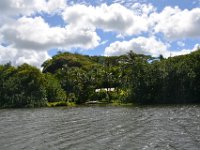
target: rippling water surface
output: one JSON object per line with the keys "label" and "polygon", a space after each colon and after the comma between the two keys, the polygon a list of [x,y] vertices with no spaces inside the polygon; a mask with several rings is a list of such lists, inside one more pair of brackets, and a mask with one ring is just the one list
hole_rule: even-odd
{"label": "rippling water surface", "polygon": [[198,106],[157,107],[141,107],[143,108],[135,107],[94,107],[58,108],[25,109],[4,109],[0,110],[0,149],[5,150],[26,149],[28,150],[32,149],[45,150],[49,149],[84,150],[139,150],[145,149],[150,150],[172,150],[200,150],[200,107]]}

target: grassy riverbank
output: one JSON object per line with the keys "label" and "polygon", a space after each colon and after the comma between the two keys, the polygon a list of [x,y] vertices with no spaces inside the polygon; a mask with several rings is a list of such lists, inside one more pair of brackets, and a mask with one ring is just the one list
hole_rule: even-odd
{"label": "grassy riverbank", "polygon": [[49,107],[55,107],[64,106],[68,106],[72,107],[77,106],[77,104],[73,102],[61,101],[57,102],[48,102],[47,105]]}
{"label": "grassy riverbank", "polygon": [[66,106],[70,107],[81,106],[89,106],[93,105],[108,106],[136,106],[132,103],[126,103],[119,101],[118,101],[114,100],[116,101],[106,102],[96,101],[96,103],[91,103],[77,104],[73,102],[62,101],[58,102],[49,102],[47,103],[47,107],[55,107]]}

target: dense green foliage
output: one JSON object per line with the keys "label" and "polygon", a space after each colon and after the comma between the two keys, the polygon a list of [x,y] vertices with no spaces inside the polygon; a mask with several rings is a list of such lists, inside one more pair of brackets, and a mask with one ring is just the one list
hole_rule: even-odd
{"label": "dense green foliage", "polygon": [[[67,95],[67,100],[73,102],[80,103],[84,103],[88,101],[95,100],[101,100],[109,102],[113,99],[119,99],[120,96],[122,100],[126,100],[124,98],[119,90],[123,91],[127,90],[128,76],[130,72],[130,66],[129,69],[124,65],[127,58],[126,56],[114,57],[92,56],[85,56],[78,54],[73,54],[64,52],[66,53],[60,53],[49,60],[43,63],[43,73],[49,73],[54,75],[60,82],[62,88],[66,91]],[[101,92],[95,92],[95,89],[101,89],[103,88],[115,88],[115,91],[109,92],[105,90],[101,90]]]}
{"label": "dense green foliage", "polygon": [[[55,106],[63,106],[76,103],[81,104],[90,101],[115,102],[120,103],[127,103],[127,102],[143,104],[190,103],[200,103],[200,49],[190,54],[165,59],[161,56],[155,58],[150,56],[140,55],[131,52],[126,55],[109,57],[99,56],[86,56],[78,54],[64,53],[59,53],[43,63],[43,71],[26,64],[16,67],[11,66],[10,64],[0,65],[0,107],[26,107]],[[111,87],[115,91],[108,91]]]}
{"label": "dense green foliage", "polygon": [[151,63],[144,59],[132,56],[132,76],[131,83],[132,81],[131,94],[131,99],[135,102],[143,104],[165,103],[163,104],[170,103],[172,104],[177,103],[200,103],[200,50],[187,55],[172,57],[174,58],[162,59],[159,61],[154,61]]}
{"label": "dense green foliage", "polygon": [[46,95],[49,102],[53,102],[64,101],[66,100],[66,93],[62,88],[58,79],[51,74],[47,74],[49,73],[45,74],[44,73],[45,81]]}
{"label": "dense green foliage", "polygon": [[40,71],[36,68],[25,64],[22,65],[17,68],[15,68],[7,64],[8,65],[1,66],[0,69],[0,106],[3,107],[34,107],[45,106],[47,101],[46,96],[46,92],[44,84],[44,78]]}

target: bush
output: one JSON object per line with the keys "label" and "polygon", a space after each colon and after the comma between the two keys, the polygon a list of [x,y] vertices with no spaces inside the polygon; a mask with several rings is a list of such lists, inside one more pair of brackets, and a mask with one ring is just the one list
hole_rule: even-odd
{"label": "bush", "polygon": [[59,81],[52,75],[50,74],[46,74],[44,75],[45,79],[45,86],[47,93],[47,98],[48,102],[52,102],[65,101],[66,99],[66,93],[62,88]]}
{"label": "bush", "polygon": [[[0,95],[1,103],[1,107],[38,107],[45,106],[47,102],[46,96],[46,92],[44,84],[44,79],[42,74],[39,69],[36,68],[26,64],[20,65],[17,69],[12,67],[4,66],[4,71],[0,72],[3,77],[4,75],[3,81],[3,85],[1,91],[2,91]],[[13,69],[12,73],[9,71]]]}

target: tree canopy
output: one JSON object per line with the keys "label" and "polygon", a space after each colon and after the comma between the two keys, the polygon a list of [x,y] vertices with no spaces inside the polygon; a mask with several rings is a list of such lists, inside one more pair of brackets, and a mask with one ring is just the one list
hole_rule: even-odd
{"label": "tree canopy", "polygon": [[[80,104],[93,100],[105,101],[110,102],[113,100],[117,100],[124,103],[128,102],[142,104],[151,104],[196,103],[200,103],[200,49],[190,54],[174,57],[170,57],[166,59],[161,55],[157,58],[149,56],[141,55],[130,52],[126,55],[109,57],[99,56],[87,56],[78,54],[66,53],[59,53],[43,63],[43,68],[42,72],[38,69],[27,64],[15,67],[10,64],[0,65],[0,107],[35,107],[46,106],[48,102],[72,102]],[[95,93],[95,89],[108,89],[113,87],[115,91],[101,90]]]}

